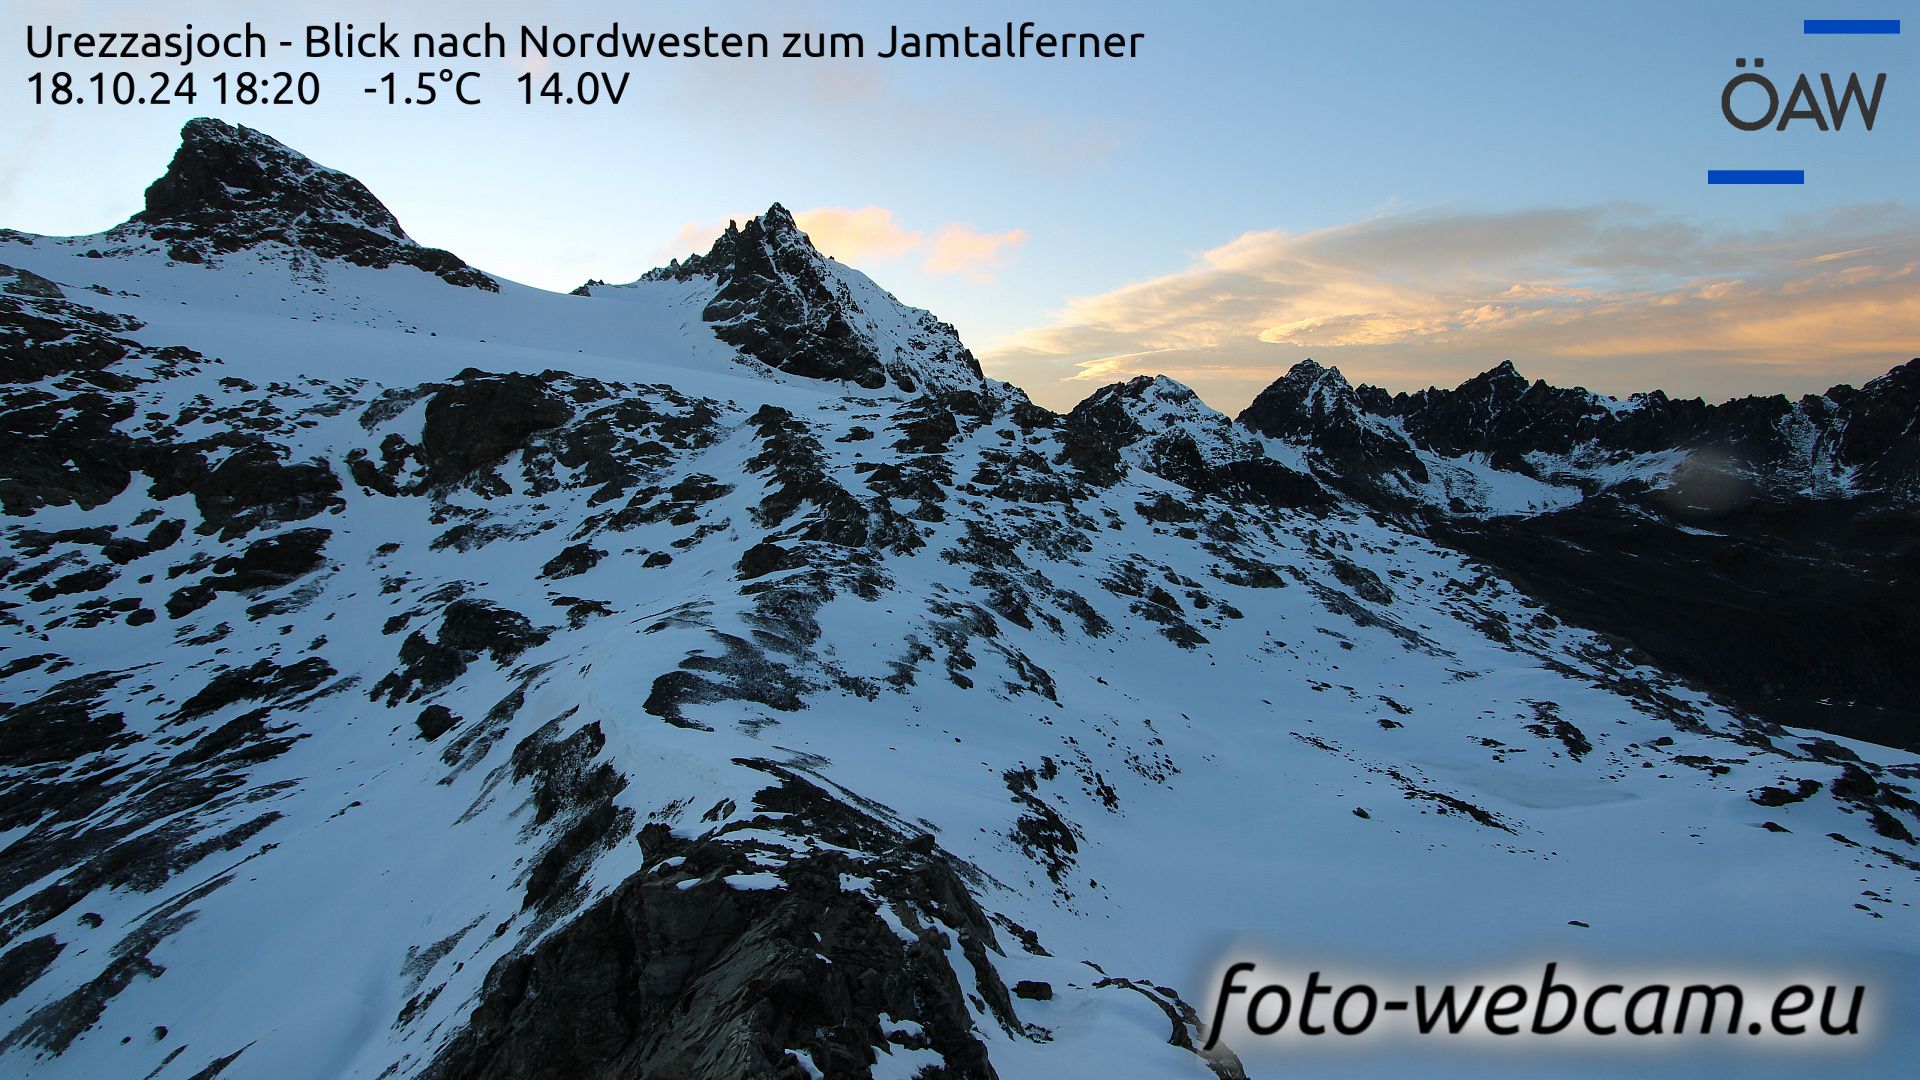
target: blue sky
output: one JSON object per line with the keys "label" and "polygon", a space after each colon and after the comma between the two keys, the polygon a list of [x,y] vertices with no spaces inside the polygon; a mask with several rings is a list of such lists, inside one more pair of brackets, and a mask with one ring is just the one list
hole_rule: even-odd
{"label": "blue sky", "polygon": [[[1774,2],[1447,3],[632,3],[331,4],[281,17],[236,4],[14,2],[0,181],[0,224],[43,233],[92,232],[126,218],[171,151],[180,122],[201,113],[249,124],[365,181],[414,235],[508,278],[564,289],[590,277],[621,281],[704,241],[724,220],[783,201],[830,251],[953,323],[995,372],[1057,407],[1126,374],[1167,371],[1229,409],[1305,354],[1398,390],[1447,382],[1511,357],[1525,372],[1620,394],[1657,385],[1685,393],[1792,392],[1866,378],[1920,352],[1919,86],[1913,36],[1817,39],[1799,34],[1803,17],[1901,17],[1913,5],[1885,0]],[[19,28],[29,21],[78,30],[210,27],[249,18],[287,38],[311,17],[430,30],[542,22],[558,27],[648,29],[861,30],[877,49],[890,23],[939,31],[1032,19],[1044,29],[1145,32],[1141,57],[1123,61],[557,61],[551,69],[631,68],[629,98],[619,107],[557,109],[517,104],[516,64],[477,60],[493,102],[475,109],[380,107],[358,92],[386,67],[315,62],[325,93],[317,108],[33,108]],[[1738,132],[1719,116],[1720,93],[1739,58],[1760,55],[1785,83],[1801,72],[1889,76],[1875,130]],[[1804,167],[1809,184],[1798,188],[1709,188],[1708,167]]]}

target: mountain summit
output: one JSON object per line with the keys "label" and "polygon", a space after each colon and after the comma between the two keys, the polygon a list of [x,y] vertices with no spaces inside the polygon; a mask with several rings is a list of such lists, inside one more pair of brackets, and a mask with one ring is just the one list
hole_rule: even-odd
{"label": "mountain summit", "polygon": [[452,284],[497,291],[498,283],[445,251],[419,246],[408,237],[391,211],[355,178],[325,167],[254,129],[201,117],[183,126],[181,143],[165,174],[146,189],[145,208],[122,227],[122,232],[145,232],[163,244],[169,256],[180,262],[205,263],[223,254],[270,244],[367,267],[410,265],[437,275]]}
{"label": "mountain summit", "polygon": [[[731,221],[709,250],[649,272],[636,283],[705,282],[714,289],[701,314],[718,338],[770,367],[804,377],[846,381],[869,391],[891,386],[900,391],[978,391],[984,382],[978,363],[951,326],[920,310],[906,307],[866,277],[819,253],[786,209],[777,203],[742,227]],[[585,296],[611,287],[589,284],[576,291]]]}

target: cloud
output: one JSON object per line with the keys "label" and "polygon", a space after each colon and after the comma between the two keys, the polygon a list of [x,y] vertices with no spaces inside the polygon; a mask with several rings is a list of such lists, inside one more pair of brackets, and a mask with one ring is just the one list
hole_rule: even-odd
{"label": "cloud", "polygon": [[828,206],[795,214],[796,222],[819,250],[844,262],[858,263],[864,260],[878,261],[897,257],[918,248],[923,242],[923,233],[902,228],[891,210],[870,206],[858,210]]}
{"label": "cloud", "polygon": [[1833,382],[1868,378],[1920,352],[1920,212],[1900,206],[1857,207],[1795,218],[1765,230],[1708,227],[1626,205],[1492,213],[1433,211],[1389,214],[1311,233],[1252,232],[1206,252],[1185,270],[1072,302],[1051,323],[1016,334],[983,351],[983,364],[1051,404],[1066,405],[1097,385],[1138,374],[1165,374],[1187,382],[1216,405],[1234,410],[1293,363],[1308,356],[1342,367],[1350,377],[1404,390],[1454,382],[1509,358],[1530,375],[1618,394],[1653,388],[1712,397],[1821,389]]}
{"label": "cloud", "polygon": [[[892,210],[875,206],[859,208],[819,207],[794,213],[795,222],[821,252],[857,267],[923,253],[922,271],[932,275],[961,274],[977,282],[991,281],[995,272],[1009,264],[1028,236],[1024,230],[1014,229],[998,233],[979,232],[967,223],[950,223],[937,229],[930,238],[923,230],[905,228]],[[710,222],[689,221],[680,228],[662,251],[662,258],[678,257],[690,252],[705,252],[729,222],[747,221],[753,214],[740,214]]]}
{"label": "cloud", "polygon": [[976,232],[969,224],[950,224],[941,229],[933,239],[930,252],[922,268],[929,274],[964,274],[976,280],[990,280],[994,271],[1004,267],[1012,258],[1015,250],[1025,243],[1028,235],[1023,229],[1015,229],[997,233]]}

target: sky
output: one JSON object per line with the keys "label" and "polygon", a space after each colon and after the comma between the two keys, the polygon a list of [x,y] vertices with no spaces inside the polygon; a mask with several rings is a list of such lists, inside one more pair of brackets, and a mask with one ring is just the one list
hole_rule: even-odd
{"label": "sky", "polygon": [[[1526,375],[1621,395],[1657,387],[1681,395],[1799,394],[1866,380],[1920,353],[1920,69],[1911,17],[1897,37],[1808,37],[1802,18],[1911,16],[1908,0],[1765,0],[1164,3],[1028,0],[1024,3],[403,3],[122,3],[9,0],[0,138],[0,226],[56,235],[98,232],[132,214],[194,114],[245,123],[367,183],[414,236],[502,276],[546,288],[631,279],[778,200],[832,254],[955,325],[989,371],[1058,409],[1133,374],[1169,374],[1229,413],[1306,356],[1395,391],[1450,384],[1510,358]],[[273,68],[312,69],[323,82],[317,105],[35,106],[26,80],[33,71],[96,69],[27,57],[26,24],[73,30],[228,29],[250,18],[277,41],[313,22],[387,23],[405,33],[545,23],[557,29],[691,30],[860,31],[878,52],[890,28],[948,31],[1032,20],[1043,30],[1144,33],[1138,57],[1100,60],[474,60],[488,102],[477,107],[384,105],[360,91],[381,75],[440,63],[276,59]],[[1887,75],[1875,127],[1739,131],[1721,116],[1722,88],[1757,56],[1786,98],[1797,75]],[[632,71],[622,104],[569,107],[520,103],[517,76]],[[1804,168],[1805,186],[1708,186],[1708,168]],[[1764,107],[1749,85],[1736,104]]]}

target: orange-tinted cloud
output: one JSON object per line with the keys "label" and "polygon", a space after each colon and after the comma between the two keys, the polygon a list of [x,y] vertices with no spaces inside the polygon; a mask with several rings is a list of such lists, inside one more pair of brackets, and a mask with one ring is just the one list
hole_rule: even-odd
{"label": "orange-tinted cloud", "polygon": [[907,230],[900,225],[891,210],[873,206],[857,209],[827,206],[795,214],[796,222],[819,250],[842,261],[857,264],[864,260],[877,261],[896,257],[918,248],[923,242],[923,234],[916,230]]}
{"label": "orange-tinted cloud", "polygon": [[1050,325],[1032,328],[983,351],[984,364],[1058,408],[1099,384],[1138,374],[1166,374],[1189,383],[1220,408],[1236,409],[1293,363],[1307,356],[1340,366],[1350,377],[1404,390],[1452,382],[1511,358],[1529,375],[1618,394],[1653,388],[1712,397],[1822,389],[1833,382],[1868,378],[1920,353],[1920,212],[1900,206],[1842,209],[1764,230],[1713,230],[1625,205],[1491,214],[1397,213],[1312,233],[1252,232],[1205,253],[1187,270],[1070,303]]}
{"label": "orange-tinted cloud", "polygon": [[[906,228],[891,209],[874,206],[860,208],[820,207],[794,213],[795,222],[821,252],[857,267],[916,254],[925,254],[920,268],[929,275],[963,274],[976,281],[990,281],[995,272],[1009,264],[1027,237],[1025,230],[1015,229],[997,233],[979,232],[967,223],[950,223],[936,230],[930,239],[923,230]],[[710,222],[690,221],[681,227],[662,251],[663,259],[706,250],[730,221],[746,221],[752,214],[740,214]]]}
{"label": "orange-tinted cloud", "polygon": [[995,271],[1005,266],[1011,259],[1015,250],[1025,243],[1028,234],[1020,228],[998,233],[979,232],[967,224],[950,224],[941,229],[935,236],[923,268],[929,274],[964,274],[977,280],[989,280]]}

